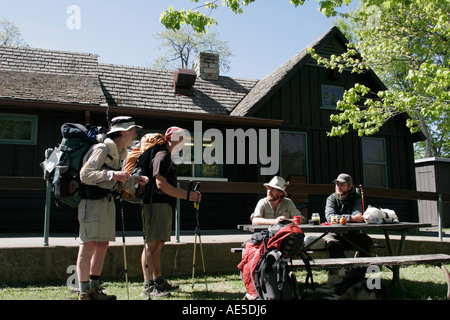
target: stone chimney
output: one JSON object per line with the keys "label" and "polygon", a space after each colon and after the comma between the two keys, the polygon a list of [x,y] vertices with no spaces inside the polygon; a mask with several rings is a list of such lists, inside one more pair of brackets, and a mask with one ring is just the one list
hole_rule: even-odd
{"label": "stone chimney", "polygon": [[218,80],[219,74],[219,55],[217,54],[206,52],[200,52],[195,59],[194,68],[198,76],[206,80]]}

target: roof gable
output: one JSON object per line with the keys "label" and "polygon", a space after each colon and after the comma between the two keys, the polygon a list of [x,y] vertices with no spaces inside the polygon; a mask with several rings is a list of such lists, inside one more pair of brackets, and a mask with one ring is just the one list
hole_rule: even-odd
{"label": "roof gable", "polygon": [[277,90],[294,74],[305,64],[312,64],[317,66],[317,64],[306,51],[309,47],[313,48],[319,53],[328,57],[332,54],[339,54],[345,52],[346,48],[347,39],[337,27],[333,27],[327,32],[306,48],[301,51],[288,60],[275,70],[257,83],[253,88],[237,106],[232,110],[231,115],[240,116],[250,116],[254,115],[262,104],[269,99],[272,94]]}

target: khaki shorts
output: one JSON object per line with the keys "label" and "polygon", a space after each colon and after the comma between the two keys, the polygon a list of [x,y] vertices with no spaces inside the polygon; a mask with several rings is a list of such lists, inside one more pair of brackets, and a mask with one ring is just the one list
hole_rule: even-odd
{"label": "khaki shorts", "polygon": [[172,226],[173,214],[172,206],[167,203],[153,203],[151,213],[149,210],[150,204],[144,204],[144,216],[145,222],[146,240],[147,242],[155,240],[165,241],[170,241],[171,237]]}
{"label": "khaki shorts", "polygon": [[90,200],[82,199],[79,204],[78,209],[78,218],[80,225],[79,235],[82,243],[93,241],[115,241],[116,230],[116,212],[114,200],[111,195],[105,198],[97,200]]}

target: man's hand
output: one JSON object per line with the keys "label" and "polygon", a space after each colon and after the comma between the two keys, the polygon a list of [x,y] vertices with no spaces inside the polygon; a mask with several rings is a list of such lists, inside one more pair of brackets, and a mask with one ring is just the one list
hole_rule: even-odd
{"label": "man's hand", "polygon": [[278,223],[282,221],[288,219],[284,216],[281,216],[277,217],[275,220],[274,218],[276,224],[277,223]]}
{"label": "man's hand", "polygon": [[202,195],[201,194],[199,191],[191,191],[189,194],[189,198],[188,200],[192,202],[201,202]]}
{"label": "man's hand", "polygon": [[131,176],[128,172],[120,171],[114,171],[113,175],[113,179],[118,181],[122,183],[124,183],[129,180]]}
{"label": "man's hand", "polygon": [[348,222],[364,222],[364,218],[362,214],[360,213],[353,215],[350,216],[350,221]]}
{"label": "man's hand", "polygon": [[141,186],[142,186],[146,185],[149,181],[149,180],[147,176],[136,176],[135,179],[135,183],[137,183]]}

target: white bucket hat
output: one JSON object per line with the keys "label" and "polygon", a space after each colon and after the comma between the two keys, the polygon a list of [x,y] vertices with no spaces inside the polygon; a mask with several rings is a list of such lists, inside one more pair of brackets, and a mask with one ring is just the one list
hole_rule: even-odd
{"label": "white bucket hat", "polygon": [[278,176],[274,176],[270,182],[264,184],[265,188],[270,187],[283,191],[284,195],[287,196],[287,192],[285,191],[286,187],[289,183],[288,183],[282,178]]}
{"label": "white bucket hat", "polygon": [[142,127],[138,125],[136,125],[134,120],[132,117],[126,116],[120,116],[113,118],[111,121],[111,126],[107,134],[110,134],[114,132],[122,131],[126,131],[134,127],[139,128],[137,129],[142,129]]}

